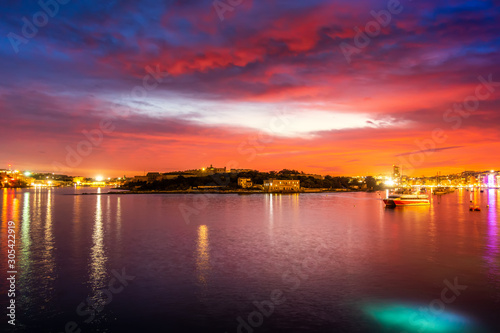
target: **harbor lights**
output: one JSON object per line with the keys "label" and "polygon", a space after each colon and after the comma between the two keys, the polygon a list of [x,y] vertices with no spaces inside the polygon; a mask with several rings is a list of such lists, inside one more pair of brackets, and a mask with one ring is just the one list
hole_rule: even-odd
{"label": "harbor lights", "polygon": [[490,189],[491,188],[496,186],[495,181],[495,177],[493,173],[490,173],[487,178],[487,185]]}

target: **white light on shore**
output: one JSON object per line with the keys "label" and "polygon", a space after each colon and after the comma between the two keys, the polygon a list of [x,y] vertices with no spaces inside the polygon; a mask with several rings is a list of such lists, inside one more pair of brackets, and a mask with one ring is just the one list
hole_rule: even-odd
{"label": "white light on shore", "polygon": [[104,178],[101,176],[97,176],[96,175],[95,180],[99,182],[103,181]]}
{"label": "white light on shore", "polygon": [[392,180],[389,180],[384,183],[389,186],[394,186],[395,184],[396,183]]}

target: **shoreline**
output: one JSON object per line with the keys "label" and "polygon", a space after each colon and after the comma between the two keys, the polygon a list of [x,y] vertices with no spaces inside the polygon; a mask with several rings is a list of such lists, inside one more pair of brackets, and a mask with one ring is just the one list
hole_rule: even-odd
{"label": "shoreline", "polygon": [[181,190],[165,191],[161,190],[143,191],[138,191],[134,190],[128,191],[116,191],[100,193],[89,193],[85,192],[78,195],[119,195],[124,194],[128,195],[135,194],[240,194],[244,195],[261,194],[297,194],[320,193],[334,193],[357,192],[367,192],[369,191],[358,190],[336,189],[331,189],[325,190],[319,189],[317,190],[312,190],[293,192],[275,192],[253,191],[231,190],[222,191],[210,190],[205,191],[193,190]]}

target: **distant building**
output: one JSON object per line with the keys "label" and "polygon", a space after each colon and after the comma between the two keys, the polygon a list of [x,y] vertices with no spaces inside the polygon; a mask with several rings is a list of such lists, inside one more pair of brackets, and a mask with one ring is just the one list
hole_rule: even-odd
{"label": "distant building", "polygon": [[264,181],[264,191],[269,192],[296,192],[300,190],[300,180],[286,180],[270,179]]}
{"label": "distant building", "polygon": [[149,179],[146,181],[151,182],[153,182],[159,180],[161,180],[161,174],[158,172],[148,172],[146,176]]}
{"label": "distant building", "polygon": [[243,188],[249,188],[253,186],[253,184],[251,178],[245,178],[239,177],[238,180],[238,185],[242,187]]}
{"label": "distant building", "polygon": [[148,180],[148,176],[135,176],[132,181],[135,182],[147,182]]}
{"label": "distant building", "polygon": [[500,178],[498,175],[498,173],[493,170],[489,171],[491,172],[485,174],[484,177],[484,182],[488,187],[492,188],[497,187],[499,186],[498,179]]}
{"label": "distant building", "polygon": [[204,168],[201,170],[205,173],[212,174],[222,173],[226,173],[226,167],[222,168],[216,168],[211,165],[209,166],[211,167]]}
{"label": "distant building", "polygon": [[220,168],[213,167],[213,165],[210,165],[210,167],[204,167],[200,169],[197,169],[185,170],[184,173],[193,173],[197,175],[198,176],[206,176],[221,173],[226,173],[226,167]]}
{"label": "distant building", "polygon": [[393,179],[394,181],[398,180],[401,176],[400,169],[400,167],[396,165],[393,165]]}
{"label": "distant building", "polygon": [[257,171],[253,169],[231,169],[230,172],[233,173],[243,173]]}

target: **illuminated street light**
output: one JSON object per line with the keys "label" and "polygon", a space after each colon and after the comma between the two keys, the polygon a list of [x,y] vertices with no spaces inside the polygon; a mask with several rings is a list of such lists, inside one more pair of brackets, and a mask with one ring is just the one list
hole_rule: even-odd
{"label": "illuminated street light", "polygon": [[95,180],[99,182],[103,181],[103,177],[101,176],[97,176],[96,175]]}
{"label": "illuminated street light", "polygon": [[27,171],[23,174],[27,177],[29,177],[31,174],[31,172]]}

